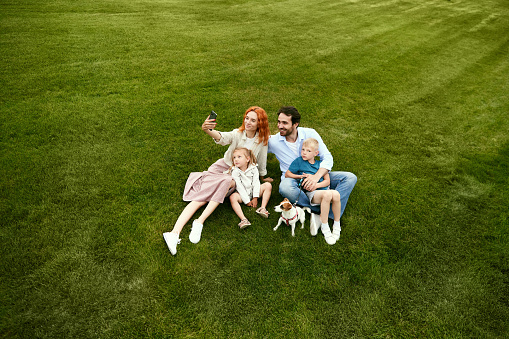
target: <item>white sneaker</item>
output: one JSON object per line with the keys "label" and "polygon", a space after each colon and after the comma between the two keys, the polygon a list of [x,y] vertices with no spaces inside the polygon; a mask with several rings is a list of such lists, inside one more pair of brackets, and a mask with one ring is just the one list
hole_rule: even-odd
{"label": "white sneaker", "polygon": [[341,231],[341,226],[335,226],[334,224],[333,228],[332,235],[335,239],[336,241],[339,240]]}
{"label": "white sneaker", "polygon": [[191,231],[189,236],[189,240],[193,243],[195,243],[195,244],[199,242],[201,238],[201,234],[203,226],[203,224],[201,224],[197,221],[199,220],[194,220],[193,222]]}
{"label": "white sneaker", "polygon": [[318,228],[319,228],[321,223],[320,221],[320,217],[319,215],[315,213],[311,213],[310,222],[310,232],[312,236],[316,236],[318,232]]}
{"label": "white sneaker", "polygon": [[177,234],[172,232],[165,232],[164,234],[163,232],[163,237],[172,255],[175,255],[177,252],[177,244],[180,244],[180,240]]}
{"label": "white sneaker", "polygon": [[330,245],[334,245],[336,242],[336,240],[332,234],[330,230],[330,228],[328,224],[321,224],[321,230],[327,243]]}

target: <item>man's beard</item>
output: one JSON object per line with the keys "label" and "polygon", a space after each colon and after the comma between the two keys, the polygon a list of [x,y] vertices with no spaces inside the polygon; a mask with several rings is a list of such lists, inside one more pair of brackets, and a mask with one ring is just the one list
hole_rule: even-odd
{"label": "man's beard", "polygon": [[280,129],[280,135],[285,136],[291,135],[293,132],[293,128],[289,128],[291,129]]}

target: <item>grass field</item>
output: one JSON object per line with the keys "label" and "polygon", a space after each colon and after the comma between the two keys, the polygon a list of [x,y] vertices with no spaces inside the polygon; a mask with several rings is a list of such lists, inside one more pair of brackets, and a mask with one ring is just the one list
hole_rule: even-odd
{"label": "grass field", "polygon": [[[132,338],[136,337],[353,338],[506,338],[509,332],[509,3],[505,0],[257,0],[50,0],[0,1],[0,224],[0,336],[7,338]],[[278,216],[273,212],[268,221],[245,209],[253,225],[241,232],[229,203],[221,205],[205,225],[201,242],[195,245],[188,241],[189,225],[184,229],[176,257],[170,255],[161,234],[170,230],[185,205],[181,196],[189,172],[204,170],[224,153],[199,127],[212,108],[218,113],[219,131],[239,127],[244,110],[255,104],[268,110],[273,134],[279,106],[295,105],[303,115],[302,126],[316,128],[335,158],[334,170],[352,171],[359,178],[342,219],[342,239],[333,246],[299,228],[294,239],[286,227],[273,232]],[[270,155],[267,167],[277,186],[280,174],[277,160]],[[269,207],[282,199],[275,189]]]}

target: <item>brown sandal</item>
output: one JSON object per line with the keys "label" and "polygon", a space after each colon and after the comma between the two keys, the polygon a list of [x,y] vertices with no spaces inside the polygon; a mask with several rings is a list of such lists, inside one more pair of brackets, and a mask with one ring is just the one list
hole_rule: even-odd
{"label": "brown sandal", "polygon": [[251,224],[247,218],[243,219],[242,219],[240,223],[237,225],[241,228],[239,229],[243,229],[250,225],[251,225]]}
{"label": "brown sandal", "polygon": [[258,208],[255,212],[261,216],[265,218],[268,218],[269,217],[269,213],[265,208],[261,207],[259,208]]}

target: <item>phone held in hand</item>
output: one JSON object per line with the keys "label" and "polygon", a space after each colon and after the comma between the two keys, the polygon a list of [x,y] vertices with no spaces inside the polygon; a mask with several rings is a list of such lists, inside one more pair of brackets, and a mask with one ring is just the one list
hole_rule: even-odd
{"label": "phone held in hand", "polygon": [[[211,119],[216,120],[217,118],[217,114],[213,111],[211,111],[211,113],[209,117],[210,120],[213,120]],[[211,130],[213,129],[208,129]]]}

